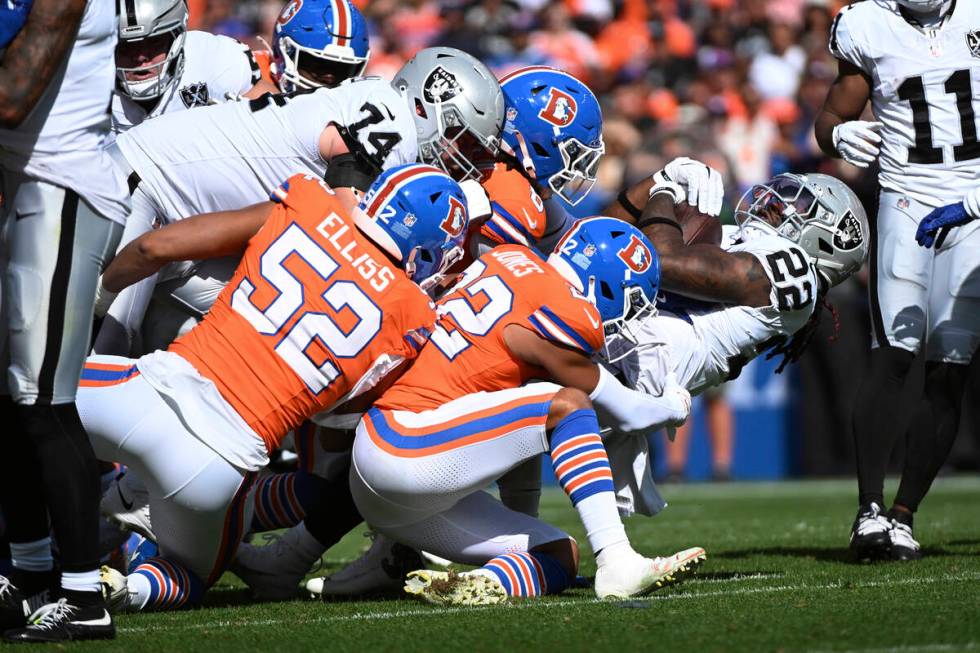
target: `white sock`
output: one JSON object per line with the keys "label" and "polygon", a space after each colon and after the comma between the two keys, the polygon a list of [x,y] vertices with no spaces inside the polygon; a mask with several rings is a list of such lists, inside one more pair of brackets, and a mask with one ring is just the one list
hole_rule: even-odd
{"label": "white sock", "polygon": [[138,611],[142,610],[151,597],[151,588],[149,580],[142,574],[136,573],[127,576],[127,603],[129,607]]}
{"label": "white sock", "polygon": [[596,557],[596,563],[599,568],[618,558],[625,556],[635,556],[640,555],[635,552],[629,542],[627,541],[611,545],[601,550]]}
{"label": "white sock", "polygon": [[579,501],[575,507],[586,530],[588,539],[593,552],[599,552],[611,546],[624,542],[628,544],[628,539],[623,524],[619,515],[614,492],[600,492]]}
{"label": "white sock", "polygon": [[21,570],[31,572],[41,572],[53,570],[53,559],[51,551],[51,537],[46,537],[35,541],[24,543],[9,543],[13,566]]}
{"label": "white sock", "polygon": [[98,569],[94,569],[90,571],[80,572],[62,572],[61,577],[61,585],[63,589],[71,591],[82,592],[97,592],[101,591],[100,580],[100,573]]}

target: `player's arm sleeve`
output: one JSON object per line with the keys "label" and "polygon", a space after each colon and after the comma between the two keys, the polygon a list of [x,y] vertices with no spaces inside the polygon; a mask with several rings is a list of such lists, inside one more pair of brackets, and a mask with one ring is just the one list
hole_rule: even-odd
{"label": "player's arm sleeve", "polygon": [[561,201],[554,196],[544,201],[546,224],[543,234],[539,240],[539,249],[547,255],[552,252],[555,246],[564,234],[572,225],[575,221],[575,217],[570,214]]}
{"label": "player's arm sleeve", "polygon": [[829,50],[835,58],[852,64],[867,74],[870,70],[863,52],[861,35],[855,31],[855,24],[854,13],[855,5],[848,5],[839,11],[832,24],[829,45]]}
{"label": "player's arm sleeve", "polygon": [[147,308],[152,297],[158,275],[154,274],[122,290],[112,303],[99,331],[93,347],[94,353],[105,355],[130,356],[138,353],[134,349]]}
{"label": "player's arm sleeve", "polygon": [[590,394],[591,399],[602,424],[622,433],[651,432],[667,426],[675,426],[683,422],[687,416],[687,412],[674,396],[655,396],[626,387],[608,370],[600,364],[599,382]]}

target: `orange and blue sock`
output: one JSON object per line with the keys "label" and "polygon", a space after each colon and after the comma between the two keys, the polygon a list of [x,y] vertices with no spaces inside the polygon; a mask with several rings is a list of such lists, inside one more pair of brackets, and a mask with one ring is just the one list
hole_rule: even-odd
{"label": "orange and blue sock", "polygon": [[127,584],[133,606],[143,611],[156,610],[172,610],[190,607],[196,604],[203,594],[203,583],[197,576],[178,563],[161,557],[147,559],[137,566],[127,578]]}
{"label": "orange and blue sock", "polygon": [[561,564],[552,556],[537,552],[528,552],[524,553],[510,553],[491,559],[482,569],[492,572],[511,597],[531,597],[549,594],[558,594],[569,586],[571,579]]}

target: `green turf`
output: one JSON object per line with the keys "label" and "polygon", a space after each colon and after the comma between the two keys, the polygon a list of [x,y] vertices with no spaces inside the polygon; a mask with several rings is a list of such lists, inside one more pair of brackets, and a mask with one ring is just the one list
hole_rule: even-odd
{"label": "green turf", "polygon": [[[836,481],[666,487],[671,506],[656,519],[634,518],[627,523],[635,548],[649,554],[661,554],[697,544],[708,550],[708,560],[698,578],[635,602],[599,604],[586,589],[500,607],[452,610],[436,608],[406,600],[323,604],[310,601],[250,605],[239,581],[228,574],[209,595],[207,608],[187,612],[120,616],[118,641],[107,644],[73,644],[68,648],[129,651],[312,651],[381,650],[404,651],[478,650],[525,651],[709,651],[951,651],[980,649],[980,478],[939,480],[917,517],[916,531],[929,557],[916,563],[853,564],[845,550],[854,504],[853,483]],[[562,493],[549,490],[542,501],[542,516],[586,542],[573,511]],[[367,541],[355,533],[327,554],[327,570],[357,555]],[[595,571],[591,561],[583,563],[583,575]]]}

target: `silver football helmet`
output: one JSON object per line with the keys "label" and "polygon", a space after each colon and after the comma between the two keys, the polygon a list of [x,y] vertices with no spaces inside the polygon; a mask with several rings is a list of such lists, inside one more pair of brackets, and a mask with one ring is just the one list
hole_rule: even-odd
{"label": "silver football helmet", "polygon": [[467,53],[451,48],[435,47],[422,50],[402,67],[392,82],[395,89],[406,99],[417,128],[420,160],[440,168],[458,181],[481,177],[481,170],[490,167],[497,156],[504,119],[504,97],[496,78],[485,65]]}
{"label": "silver football helmet", "polygon": [[916,13],[928,13],[938,11],[943,8],[945,4],[950,0],[897,0],[898,4]]}
{"label": "silver football helmet", "polygon": [[774,177],[764,184],[755,185],[742,196],[736,209],[735,218],[742,232],[755,227],[771,231],[796,243],[807,253],[821,277],[831,286],[837,285],[859,269],[866,259],[870,244],[870,228],[866,213],[855,193],[839,179],[823,174],[813,173],[800,175],[785,173]]}
{"label": "silver football helmet", "polygon": [[[185,0],[117,0],[117,12],[119,24],[119,36],[116,53],[117,87],[120,93],[139,101],[152,100],[159,97],[180,78],[184,65],[183,48],[187,30],[188,8]],[[152,61],[165,54],[161,61]]]}

